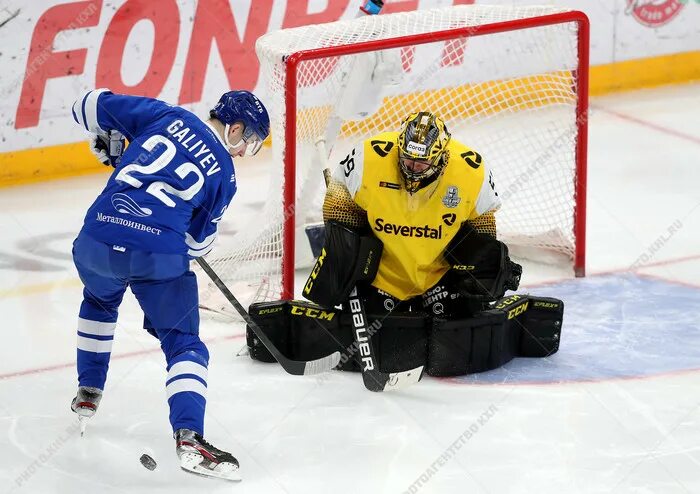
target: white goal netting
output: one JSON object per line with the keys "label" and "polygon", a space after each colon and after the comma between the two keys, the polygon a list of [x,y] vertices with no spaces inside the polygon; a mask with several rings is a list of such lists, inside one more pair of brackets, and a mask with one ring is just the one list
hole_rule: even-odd
{"label": "white goal netting", "polygon": [[[582,257],[581,230],[575,219],[584,213],[580,181],[585,165],[579,144],[585,137],[585,106],[580,98],[581,77],[588,69],[580,58],[579,40],[582,14],[548,6],[526,7],[472,5],[377,16],[277,31],[262,36],[256,44],[265,91],[263,97],[272,119],[272,138],[270,183],[260,209],[254,213],[248,226],[226,240],[208,260],[229,286],[244,285],[249,296],[243,302],[279,297],[283,286],[289,290],[289,266],[311,266],[312,259],[303,225],[320,220],[324,185],[318,164],[312,158],[318,138],[325,138],[332,167],[356,142],[386,130],[396,130],[407,113],[427,109],[444,118],[454,137],[480,152],[490,164],[504,205],[496,215],[499,235],[516,252],[535,257],[549,253],[579,270]],[[289,70],[299,51],[325,49],[319,58],[305,59],[303,55],[293,75]],[[208,289],[203,305],[218,310],[227,306]],[[295,74],[295,87],[286,87]],[[287,114],[290,103],[295,103],[292,114]],[[346,53],[348,47],[362,53]],[[293,142],[286,140],[294,132]]]}

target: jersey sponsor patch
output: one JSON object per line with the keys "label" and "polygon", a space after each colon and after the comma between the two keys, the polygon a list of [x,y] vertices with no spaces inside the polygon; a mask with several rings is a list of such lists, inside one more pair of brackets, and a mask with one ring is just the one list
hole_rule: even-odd
{"label": "jersey sponsor patch", "polygon": [[379,183],[379,187],[383,188],[387,188],[396,190],[400,190],[401,188],[400,184],[389,182],[384,181],[380,181]]}
{"label": "jersey sponsor patch", "polygon": [[152,209],[142,207],[128,195],[124,193],[116,193],[111,196],[111,202],[116,211],[123,214],[127,214],[139,217],[147,217],[152,215]]}
{"label": "jersey sponsor patch", "polygon": [[376,218],[375,223],[374,230],[388,234],[405,237],[437,239],[442,239],[442,224],[435,228],[427,224],[422,226],[404,225],[387,222],[382,218]]}
{"label": "jersey sponsor patch", "polygon": [[480,154],[470,150],[470,151],[465,152],[460,155],[465,161],[469,166],[475,169],[478,169],[482,162],[482,158]]}
{"label": "jersey sponsor patch", "polygon": [[420,154],[421,156],[425,156],[427,152],[427,148],[426,145],[414,142],[415,141],[409,141],[407,145],[407,150],[412,153]]}
{"label": "jersey sponsor patch", "polygon": [[141,231],[145,231],[152,234],[157,235],[161,235],[162,231],[163,230],[131,220],[126,220],[126,219],[113,216],[106,215],[100,212],[97,212],[96,220],[100,222],[107,223],[111,223],[127,227],[133,229]]}
{"label": "jersey sponsor patch", "polygon": [[456,220],[456,214],[454,213],[447,213],[441,216],[444,223],[448,226],[453,226]]}
{"label": "jersey sponsor patch", "polygon": [[674,18],[688,2],[688,0],[627,0],[627,7],[624,14],[631,15],[640,23],[646,26],[654,28],[664,25]]}
{"label": "jersey sponsor patch", "polygon": [[376,140],[372,140],[370,143],[374,151],[381,157],[386,157],[394,146],[394,143],[390,141]]}
{"label": "jersey sponsor patch", "polygon": [[461,200],[458,194],[458,188],[453,185],[449,185],[445,195],[442,199],[442,203],[448,208],[454,208],[458,206]]}

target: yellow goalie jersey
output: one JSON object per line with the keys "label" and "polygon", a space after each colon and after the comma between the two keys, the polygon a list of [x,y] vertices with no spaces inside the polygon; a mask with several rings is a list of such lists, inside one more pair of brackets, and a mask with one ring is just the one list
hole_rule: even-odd
{"label": "yellow goalie jersey", "polygon": [[444,250],[465,221],[472,221],[479,231],[488,231],[495,236],[495,221],[492,213],[501,206],[491,172],[478,153],[452,138],[447,146],[448,160],[442,175],[434,182],[412,194],[405,190],[399,165],[398,148],[398,132],[386,132],[368,139],[350,151],[333,173],[324,204],[324,220],[336,220],[350,226],[369,225],[375,235],[383,242],[384,248],[374,286],[401,300],[421,295],[437,283],[450,267],[443,257]]}

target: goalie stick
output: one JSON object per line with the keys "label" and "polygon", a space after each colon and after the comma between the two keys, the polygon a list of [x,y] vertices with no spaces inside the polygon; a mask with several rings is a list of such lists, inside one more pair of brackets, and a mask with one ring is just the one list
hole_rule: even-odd
{"label": "goalie stick", "polygon": [[[363,303],[355,286],[349,295],[348,302],[351,313],[354,340],[360,355],[361,372],[366,389],[375,392],[400,389],[420,381],[422,377],[423,366],[397,373],[385,373],[378,369],[376,354],[371,339],[372,335],[367,327],[368,321]],[[325,156],[325,142],[320,140],[317,144],[318,157],[319,163]],[[326,186],[330,180],[330,170],[326,167],[323,171]],[[319,325],[330,337],[335,338],[325,327]]]}
{"label": "goalie stick", "polygon": [[[353,336],[359,352],[362,377],[366,389],[375,392],[400,389],[420,381],[422,377],[423,366],[397,373],[384,373],[378,369],[376,355],[371,339],[372,335],[367,327],[368,321],[363,303],[355,286],[349,295],[348,302],[351,313],[351,319],[353,326]],[[319,140],[316,144],[316,160],[321,164],[327,157],[324,140]],[[328,167],[323,167],[323,174],[326,186],[329,185],[331,175]],[[330,336],[335,339],[331,333],[321,325],[319,326]]]}
{"label": "goalie stick", "polygon": [[199,265],[219,289],[222,293],[241,316],[256,336],[263,344],[272,355],[289,374],[296,375],[311,375],[318,374],[329,371],[336,367],[340,362],[341,356],[338,351],[319,359],[308,361],[300,361],[292,360],[286,357],[276,348],[272,342],[262,330],[252,319],[248,313],[219,277],[204,259],[200,257],[196,259]]}
{"label": "goalie stick", "polygon": [[367,325],[368,321],[363,303],[355,286],[348,297],[348,304],[351,312],[353,328],[353,334],[360,356],[361,371],[365,388],[371,391],[377,392],[400,389],[420,381],[422,377],[423,366],[401,372],[391,373],[386,373],[379,370],[375,351]]}

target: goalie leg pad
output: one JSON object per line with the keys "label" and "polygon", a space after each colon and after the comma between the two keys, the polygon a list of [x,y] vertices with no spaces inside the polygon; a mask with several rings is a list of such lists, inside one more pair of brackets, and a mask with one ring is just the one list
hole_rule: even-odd
{"label": "goalie leg pad", "polygon": [[[354,338],[354,329],[349,311],[327,311],[313,304],[293,300],[290,304],[291,315],[290,322],[290,359],[305,360],[319,358],[334,351],[341,351],[341,363],[337,370],[361,372],[361,354]],[[425,364],[427,357],[427,332],[430,322],[429,318],[423,312],[394,312],[390,316],[370,314],[368,318],[367,333],[376,351],[377,364],[380,370],[385,373],[402,372]]]}
{"label": "goalie leg pad", "polygon": [[559,347],[564,308],[564,303],[560,299],[541,297],[529,297],[530,301],[527,311],[523,314],[522,329],[522,337],[519,355],[525,357],[547,357],[557,352]]}
{"label": "goalie leg pad", "polygon": [[[390,314],[368,314],[368,335],[376,352],[376,359],[379,370],[385,373],[403,372],[420,366],[424,366],[427,359],[427,336],[430,325],[430,319],[424,312],[401,312],[395,311]],[[349,341],[341,358],[341,363],[348,359],[345,357],[352,357],[348,363],[339,368],[343,370],[357,372],[361,372],[361,357],[353,336],[352,314],[348,311],[342,314],[338,330],[343,342]]]}
{"label": "goalie leg pad", "polygon": [[[341,351],[341,361],[338,368],[342,370],[353,370],[354,359],[348,349],[352,347],[353,341],[352,331],[340,331],[340,311],[327,310],[309,302],[293,300],[294,301],[278,301],[252,304],[248,310],[251,317],[285,356],[295,360],[315,360],[336,351]],[[248,326],[246,332],[247,343],[250,357],[254,360],[270,363],[277,362]]]}
{"label": "goalie leg pad", "polygon": [[546,357],[558,352],[564,309],[564,303],[559,299],[516,294],[502,299],[496,302],[495,309],[504,312],[507,318],[507,323],[512,329],[521,334],[517,355],[523,357]]}
{"label": "goalie leg pad", "polygon": [[497,301],[493,309],[485,311],[471,317],[452,320],[434,319],[430,337],[428,363],[425,371],[432,376],[455,376],[490,370],[503,366],[515,357],[547,357],[558,351],[563,316],[564,304],[559,299],[521,295],[513,295]]}
{"label": "goalie leg pad", "polygon": [[[302,301],[279,301],[251,304],[249,311],[252,318],[285,356],[297,360],[312,360],[336,351],[342,352],[339,370],[360,372],[359,350],[354,340],[351,313],[324,309],[317,305]],[[394,313],[390,315],[369,315],[368,334],[376,348],[379,368],[386,373],[398,372],[424,365],[427,359],[427,333],[430,323],[429,318],[422,312]],[[247,341],[251,358],[263,362],[276,362],[272,356],[249,328],[247,328]]]}
{"label": "goalie leg pad", "polygon": [[507,318],[507,324],[515,331],[519,332],[521,336],[518,352],[518,356],[527,357],[546,357],[558,352],[564,309],[564,304],[560,299],[519,295],[515,294],[497,301],[495,308],[505,313]]}
{"label": "goalie leg pad", "polygon": [[473,317],[453,320],[435,319],[431,330],[427,371],[428,375],[440,377],[462,375],[489,370],[502,366],[516,356],[519,333],[508,330],[504,313],[497,311],[485,311]]}
{"label": "goalie leg pad", "polygon": [[[249,315],[269,338],[276,347],[280,350],[283,355],[288,356],[289,350],[289,302],[282,300],[277,301],[252,304],[249,308]],[[271,363],[277,362],[271,354],[250,328],[246,325],[246,340],[250,357],[254,360]]]}
{"label": "goalie leg pad", "polygon": [[290,358],[297,360],[312,360],[317,359],[336,351],[341,351],[341,362],[337,368],[342,370],[352,366],[352,359],[346,356],[347,350],[353,343],[352,333],[341,330],[341,311],[327,310],[309,302],[294,300],[289,303],[290,323],[289,333],[290,337]]}
{"label": "goalie leg pad", "polygon": [[390,315],[367,315],[372,327],[377,329],[372,336],[376,351],[380,370],[385,373],[403,372],[420,366],[424,366],[428,355],[428,333],[430,326],[431,320],[423,311],[413,312],[395,312]]}
{"label": "goalie leg pad", "polygon": [[[493,308],[473,316],[454,320],[434,319],[422,311],[369,314],[368,332],[376,349],[379,368],[385,373],[398,372],[424,365],[428,375],[441,377],[462,375],[494,369],[506,364],[514,357],[547,357],[558,351],[563,317],[564,303],[559,299],[521,295],[512,295],[498,301]],[[334,351],[341,351],[341,363],[337,369],[359,372],[358,350],[354,341],[351,314],[333,310],[325,310],[317,305],[302,301],[277,301],[250,305],[250,315],[280,350],[289,358],[304,360],[319,358]],[[251,359],[267,362],[275,362],[274,358],[248,328],[247,338]]]}

